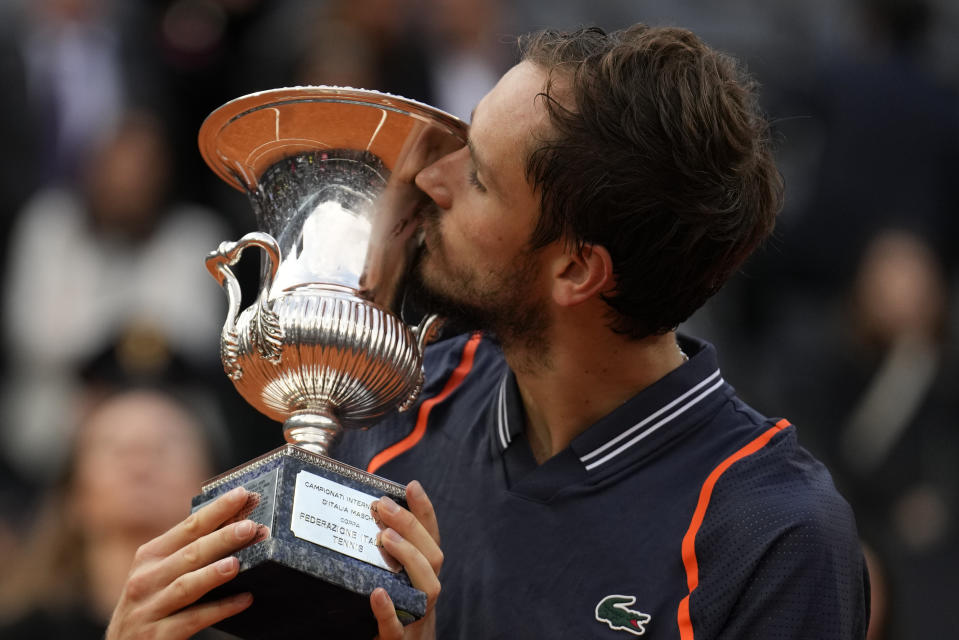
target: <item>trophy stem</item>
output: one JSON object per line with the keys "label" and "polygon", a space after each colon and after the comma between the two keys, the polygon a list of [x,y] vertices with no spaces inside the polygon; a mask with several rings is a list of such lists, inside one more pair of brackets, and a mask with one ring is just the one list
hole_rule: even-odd
{"label": "trophy stem", "polygon": [[328,412],[319,411],[296,413],[285,421],[283,426],[285,441],[318,454],[328,456],[328,450],[338,436],[342,429],[338,421]]}

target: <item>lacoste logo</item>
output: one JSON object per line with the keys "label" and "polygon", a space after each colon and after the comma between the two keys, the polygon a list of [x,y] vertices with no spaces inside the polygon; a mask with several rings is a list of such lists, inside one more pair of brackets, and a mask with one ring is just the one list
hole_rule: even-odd
{"label": "lacoste logo", "polygon": [[644,635],[645,631],[645,626],[651,619],[650,615],[629,609],[628,607],[634,604],[636,599],[634,596],[610,595],[602,599],[597,605],[595,611],[595,617],[597,621],[604,622],[613,630],[622,630],[637,636]]}

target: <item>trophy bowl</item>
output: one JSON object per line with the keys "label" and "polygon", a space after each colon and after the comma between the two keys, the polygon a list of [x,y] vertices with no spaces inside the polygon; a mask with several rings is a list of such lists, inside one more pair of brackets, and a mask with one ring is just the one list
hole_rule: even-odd
{"label": "trophy bowl", "polygon": [[[206,258],[207,268],[228,293],[228,311],[219,342],[225,372],[245,400],[262,413],[282,423],[286,444],[207,482],[193,501],[194,510],[236,486],[246,486],[255,496],[244,515],[270,528],[269,538],[239,552],[240,575],[209,594],[210,600],[243,590],[254,592],[253,606],[216,626],[245,638],[299,637],[320,633],[339,638],[371,638],[377,629],[368,604],[369,593],[379,585],[387,589],[403,622],[415,620],[425,612],[425,597],[391,559],[383,557],[375,543],[378,528],[369,514],[370,503],[384,494],[403,504],[405,487],[333,460],[326,453],[342,429],[366,429],[387,413],[408,408],[416,401],[423,379],[423,350],[440,325],[437,316],[427,314],[410,325],[403,319],[406,283],[421,237],[419,212],[430,200],[413,184],[418,171],[466,144],[466,124],[428,105],[375,91],[323,86],[275,89],[240,97],[212,112],[200,127],[199,146],[204,160],[224,181],[249,195],[258,227],[235,242],[224,242]],[[261,250],[261,277],[255,301],[241,311],[241,288],[231,268],[251,245]]]}

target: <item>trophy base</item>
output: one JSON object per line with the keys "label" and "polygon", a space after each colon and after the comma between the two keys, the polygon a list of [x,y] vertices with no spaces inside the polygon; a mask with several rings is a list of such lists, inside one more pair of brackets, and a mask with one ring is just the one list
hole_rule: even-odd
{"label": "trophy base", "polygon": [[203,601],[213,600],[249,590],[255,599],[248,609],[215,625],[219,629],[245,639],[324,637],[368,640],[377,634],[377,626],[369,605],[369,595],[377,586],[387,590],[404,624],[417,620],[425,613],[426,595],[413,587],[405,573],[394,571],[375,545],[377,528],[369,513],[369,503],[385,494],[405,505],[403,486],[293,445],[287,444],[212,479],[193,500],[193,511],[238,485],[258,495],[258,500],[236,519],[248,518],[270,528],[269,538],[237,552],[241,568],[237,577],[207,594]]}

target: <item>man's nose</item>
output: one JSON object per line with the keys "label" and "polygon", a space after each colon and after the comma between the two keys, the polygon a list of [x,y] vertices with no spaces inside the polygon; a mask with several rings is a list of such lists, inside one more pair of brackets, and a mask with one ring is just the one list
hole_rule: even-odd
{"label": "man's nose", "polygon": [[416,185],[434,201],[440,208],[447,209],[452,206],[452,193],[449,187],[450,183],[451,173],[455,166],[455,157],[459,151],[443,156],[417,173],[414,180]]}

